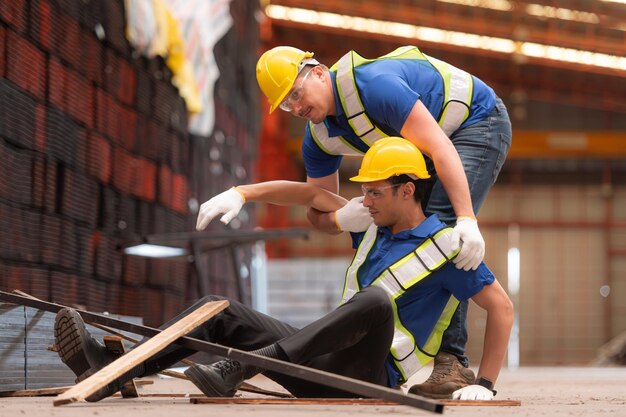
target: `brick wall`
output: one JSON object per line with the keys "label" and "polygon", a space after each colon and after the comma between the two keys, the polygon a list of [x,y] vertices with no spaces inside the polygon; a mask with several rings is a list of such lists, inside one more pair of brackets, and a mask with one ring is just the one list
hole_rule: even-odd
{"label": "brick wall", "polygon": [[[80,303],[92,310],[144,317],[147,324],[159,324],[183,309],[198,294],[188,285],[191,269],[186,261],[153,261],[123,255],[119,248],[124,242],[149,234],[192,231],[196,215],[188,209],[190,197],[201,201],[233,184],[247,181],[256,152],[258,98],[248,88],[253,80],[257,33],[253,17],[256,5],[240,0],[232,2],[235,26],[215,48],[224,78],[218,83],[216,129],[211,137],[192,137],[187,131],[187,114],[184,102],[170,82],[171,74],[161,58],[149,59],[136,55],[124,37],[125,22],[123,0],[21,0],[1,3],[0,8],[0,289],[5,290],[21,289],[43,298],[64,303]],[[231,264],[213,267],[212,292],[234,295]],[[217,170],[210,152],[217,147],[220,151],[221,170]],[[218,263],[223,254],[207,254],[200,262]]]}

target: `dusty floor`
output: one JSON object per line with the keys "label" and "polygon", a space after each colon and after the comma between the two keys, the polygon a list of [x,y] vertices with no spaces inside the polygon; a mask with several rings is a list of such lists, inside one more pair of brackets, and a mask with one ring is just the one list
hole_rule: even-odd
{"label": "dusty floor", "polygon": [[[497,385],[499,392],[497,399],[510,399],[521,400],[522,405],[518,407],[459,407],[447,406],[444,411],[445,415],[490,417],[523,416],[587,416],[626,417],[626,368],[523,368],[516,371],[503,370]],[[386,415],[435,415],[428,412],[405,406],[345,405],[226,405],[190,404],[188,399],[169,397],[132,399],[110,398],[97,403],[79,403],[58,407],[52,405],[53,397],[33,398],[0,398],[0,416],[16,416],[25,415],[29,417],[60,416],[100,416],[131,417],[154,416],[172,417],[182,415],[186,417],[204,416],[235,416],[239,417],[256,416],[288,417],[297,416],[347,416],[358,415],[362,417]],[[140,393],[199,393],[191,383],[169,378],[154,378],[154,384],[140,387]],[[263,377],[256,377],[251,382],[264,388],[277,389],[276,385]],[[424,379],[430,370],[425,370],[416,377]],[[255,394],[241,393],[246,397]]]}

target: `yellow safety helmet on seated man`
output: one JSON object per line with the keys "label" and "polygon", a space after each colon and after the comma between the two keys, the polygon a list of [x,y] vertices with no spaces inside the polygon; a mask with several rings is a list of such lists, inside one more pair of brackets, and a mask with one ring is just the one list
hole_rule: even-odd
{"label": "yellow safety helmet on seated man", "polygon": [[307,65],[319,65],[318,61],[312,58],[314,54],[310,52],[306,52],[294,47],[284,46],[279,46],[266,51],[259,59],[256,66],[256,73],[257,81],[263,93],[267,98],[270,104],[270,113],[272,113],[280,104],[292,87],[300,71]]}
{"label": "yellow safety helmet on seated man", "polygon": [[430,178],[423,155],[415,145],[410,141],[400,137],[389,137],[378,140],[374,143],[365,154],[360,167],[358,175],[350,178],[350,181],[357,182],[373,182],[387,179],[395,175],[400,175],[405,174],[415,179],[425,179]]}

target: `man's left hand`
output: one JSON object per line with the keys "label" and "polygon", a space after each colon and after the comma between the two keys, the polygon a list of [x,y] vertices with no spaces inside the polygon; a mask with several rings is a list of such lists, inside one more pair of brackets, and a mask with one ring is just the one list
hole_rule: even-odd
{"label": "man's left hand", "polygon": [[339,231],[356,232],[362,232],[367,230],[373,221],[368,208],[363,205],[364,196],[359,196],[348,201],[346,205],[339,209],[335,213],[335,222]]}
{"label": "man's left hand", "polygon": [[479,230],[476,219],[462,216],[458,218],[456,226],[454,228],[452,236],[451,249],[456,250],[461,246],[461,250],[454,260],[456,267],[465,271],[476,270],[484,258],[485,250],[485,242]]}
{"label": "man's left hand", "polygon": [[493,400],[494,395],[493,391],[492,391],[487,388],[480,385],[470,385],[453,392],[452,397],[455,400],[479,400],[488,401]]}

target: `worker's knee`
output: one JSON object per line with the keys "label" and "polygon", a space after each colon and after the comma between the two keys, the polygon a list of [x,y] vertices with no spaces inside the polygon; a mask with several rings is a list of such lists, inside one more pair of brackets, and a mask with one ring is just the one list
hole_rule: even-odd
{"label": "worker's knee", "polygon": [[217,301],[228,300],[226,297],[215,295],[208,295],[199,299],[191,306],[189,310],[193,311],[208,303]]}
{"label": "worker's knee", "polygon": [[197,304],[203,305],[208,303],[211,302],[224,300],[228,299],[226,297],[215,295],[207,295],[198,300]]}
{"label": "worker's knee", "polygon": [[378,314],[386,316],[393,317],[393,309],[389,295],[381,288],[376,286],[371,286],[364,289],[360,292],[364,299],[366,305],[373,310]]}

